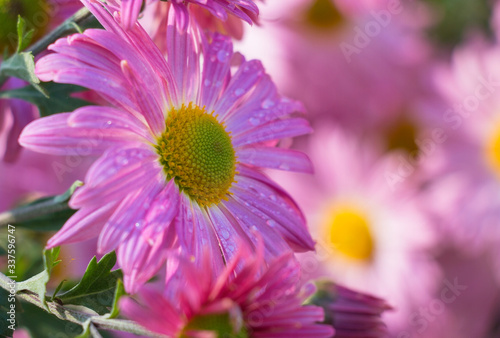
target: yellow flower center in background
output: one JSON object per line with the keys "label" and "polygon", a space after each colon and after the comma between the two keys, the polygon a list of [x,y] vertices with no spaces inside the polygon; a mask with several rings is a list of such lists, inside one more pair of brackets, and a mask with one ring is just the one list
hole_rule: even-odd
{"label": "yellow flower center in background", "polygon": [[324,29],[330,29],[335,28],[343,24],[345,20],[343,16],[335,6],[332,0],[314,0],[311,5],[307,10],[305,18],[307,23],[317,28]]}
{"label": "yellow flower center in background", "polygon": [[370,229],[370,224],[365,214],[358,209],[346,206],[332,208],[328,213],[324,224],[326,237],[330,244],[340,253],[352,259],[363,261],[367,261],[372,258],[374,251],[374,241]]}
{"label": "yellow flower center in background", "polygon": [[43,36],[51,18],[52,10],[48,5],[46,0],[0,0],[0,52],[3,52],[6,48],[11,52],[15,51],[17,44],[17,21],[19,15],[25,19],[28,29],[33,29],[34,31],[32,42]]}
{"label": "yellow flower center in background", "polygon": [[170,111],[166,120],[166,129],[158,139],[156,148],[168,180],[174,179],[178,187],[201,206],[208,206],[218,203],[222,200],[226,200],[236,172],[236,158],[229,133],[225,129],[224,124],[219,122],[213,114],[208,114],[204,109],[190,103],[188,107],[184,105],[179,109],[174,108]]}
{"label": "yellow flower center in background", "polygon": [[486,158],[487,162],[491,169],[498,178],[500,178],[500,128],[498,128],[490,137],[486,142],[485,153]]}

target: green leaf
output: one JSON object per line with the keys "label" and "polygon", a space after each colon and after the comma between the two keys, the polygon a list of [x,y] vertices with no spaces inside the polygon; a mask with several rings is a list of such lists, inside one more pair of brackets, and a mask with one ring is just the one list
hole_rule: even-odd
{"label": "green leaf", "polygon": [[35,84],[41,83],[35,74],[35,69],[34,56],[29,52],[23,52],[21,53],[16,53],[9,58],[3,61],[0,66],[0,77],[14,77],[22,79]]}
{"label": "green leaf", "polygon": [[44,271],[36,275],[25,281],[17,283],[17,291],[29,290],[37,294],[42,301],[45,309],[49,311],[46,301],[45,297],[46,289],[46,285],[50,278],[53,267],[60,263],[60,260],[57,260],[60,251],[60,247],[58,247],[48,250],[44,250],[43,254],[44,256]]}
{"label": "green leaf", "polygon": [[86,89],[78,86],[49,82],[47,83],[42,83],[38,86],[43,90],[44,94],[31,86],[28,86],[21,88],[8,91],[0,92],[0,98],[17,98],[34,104],[38,107],[42,117],[58,113],[67,112],[71,112],[78,108],[91,104],[90,102],[78,98],[72,97],[72,94],[86,90]]}
{"label": "green leaf", "polygon": [[98,262],[95,257],[91,260],[84,275],[79,283],[74,287],[65,293],[55,298],[66,304],[81,305],[91,309],[102,315],[109,313],[111,308],[115,305],[115,295],[122,292],[116,288],[118,281],[122,276],[121,270],[111,271],[116,262],[116,254],[112,252],[107,254]]}
{"label": "green leaf", "polygon": [[80,181],[76,181],[64,194],[51,197],[47,197],[39,199],[29,204],[17,208],[0,215],[0,226],[3,224],[10,224],[14,226],[30,229],[36,231],[58,231],[64,224],[76,211],[70,208],[68,205],[69,200],[77,188],[84,184]]}
{"label": "green leaf", "polygon": [[17,48],[17,53],[19,53],[26,48],[27,48],[31,41],[33,36],[34,30],[35,29],[32,29],[28,31],[26,31],[26,23],[24,19],[19,15],[18,17],[17,28],[18,43]]}

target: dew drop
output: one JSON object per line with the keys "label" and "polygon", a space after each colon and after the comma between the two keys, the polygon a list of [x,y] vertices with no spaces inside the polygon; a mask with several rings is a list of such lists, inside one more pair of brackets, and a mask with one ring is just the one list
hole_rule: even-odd
{"label": "dew drop", "polygon": [[266,224],[270,226],[271,227],[275,227],[277,224],[274,220],[270,219],[266,221]]}
{"label": "dew drop", "polygon": [[254,126],[256,126],[260,124],[260,120],[258,118],[254,117],[253,117],[249,119],[250,124]]}
{"label": "dew drop", "polygon": [[245,91],[241,88],[239,88],[235,90],[234,94],[237,96],[241,96],[244,92]]}
{"label": "dew drop", "polygon": [[206,85],[207,87],[211,85],[211,81],[209,79],[205,79],[204,83],[205,87]]}
{"label": "dew drop", "polygon": [[229,52],[222,50],[220,50],[217,54],[217,59],[221,62],[227,62],[229,57]]}
{"label": "dew drop", "polygon": [[267,109],[272,107],[276,104],[275,103],[274,101],[270,99],[266,99],[265,102],[264,100],[261,106],[262,108]]}

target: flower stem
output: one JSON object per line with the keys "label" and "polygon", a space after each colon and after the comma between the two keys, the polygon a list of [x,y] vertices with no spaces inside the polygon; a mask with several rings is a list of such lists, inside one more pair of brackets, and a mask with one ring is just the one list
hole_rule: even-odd
{"label": "flower stem", "polygon": [[46,49],[49,45],[53,43],[58,39],[73,33],[79,32],[79,26],[84,25],[88,23],[94,19],[93,15],[90,12],[87,8],[84,7],[79,10],[73,15],[52,31],[28,48],[27,51],[31,51],[33,55],[37,55]]}
{"label": "flower stem", "polygon": [[68,210],[73,210],[68,206],[67,202],[57,202],[53,200],[49,200],[31,205],[23,206],[6,212],[0,213],[0,227],[6,226],[9,224],[16,224],[31,220],[37,218],[41,216],[49,215],[58,212]]}
{"label": "flower stem", "polygon": [[[97,328],[108,330],[114,330],[131,333],[142,336],[149,337],[162,337],[143,328],[131,321],[118,319],[107,319],[101,316],[67,308],[55,302],[47,301],[48,306],[51,314],[62,320],[69,321],[83,326],[89,321]],[[17,293],[16,297],[43,309],[43,304],[38,295],[30,291],[24,290]],[[15,282],[0,272],[0,287],[10,292],[10,285]]]}

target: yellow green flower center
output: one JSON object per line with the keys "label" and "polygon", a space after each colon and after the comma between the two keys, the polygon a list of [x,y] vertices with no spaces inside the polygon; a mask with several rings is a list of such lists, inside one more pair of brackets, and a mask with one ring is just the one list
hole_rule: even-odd
{"label": "yellow green flower center", "polygon": [[311,6],[307,10],[305,18],[307,23],[314,27],[321,29],[330,29],[335,28],[341,25],[345,22],[345,19],[337,8],[334,4],[332,0],[314,0]]}
{"label": "yellow green flower center", "polygon": [[370,229],[370,225],[368,219],[362,211],[349,206],[342,206],[330,209],[327,214],[324,223],[325,235],[327,239],[336,251],[350,258],[361,261],[368,261],[372,258],[374,251],[374,241]]}
{"label": "yellow green flower center", "polygon": [[485,154],[487,162],[492,172],[500,179],[500,128],[497,129],[487,140],[485,148]]}
{"label": "yellow green flower center", "polygon": [[34,41],[41,37],[44,33],[50,20],[51,9],[48,5],[46,0],[0,0],[0,52],[3,52],[6,48],[11,52],[15,50],[17,46],[17,21],[19,15],[25,19],[28,29],[34,29],[33,41]]}
{"label": "yellow green flower center", "polygon": [[173,108],[166,119],[166,128],[162,135],[158,138],[156,147],[168,181],[174,179],[179,189],[185,193],[194,201],[203,207],[218,203],[222,200],[226,200],[236,172],[236,158],[230,135],[225,129],[225,125],[217,120],[217,116],[207,113],[204,109],[190,103],[187,107],[183,105],[179,109]]}

